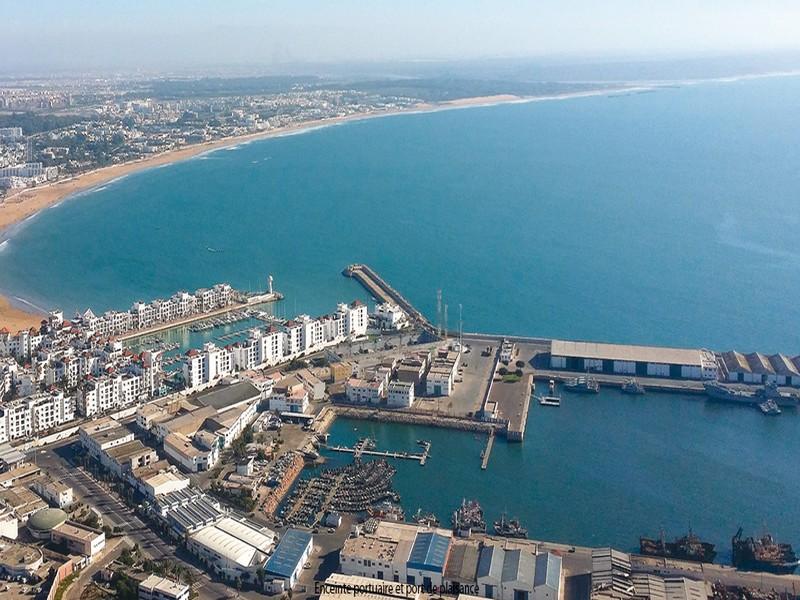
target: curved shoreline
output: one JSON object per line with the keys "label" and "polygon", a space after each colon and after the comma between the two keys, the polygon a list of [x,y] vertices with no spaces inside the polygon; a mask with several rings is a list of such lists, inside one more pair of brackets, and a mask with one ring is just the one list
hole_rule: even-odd
{"label": "curved shoreline", "polygon": [[[179,162],[214,151],[260,140],[298,134],[346,123],[388,116],[430,113],[448,110],[484,107],[506,104],[569,99],[602,95],[624,91],[651,89],[656,86],[623,85],[545,96],[530,96],[498,95],[468,98],[439,103],[419,103],[410,108],[374,111],[333,118],[307,121],[275,129],[199,143],[121,164],[104,167],[76,175],[53,183],[26,189],[7,197],[0,205],[0,251],[17,230],[42,211],[125,177],[130,174]],[[0,327],[7,327],[10,331],[38,326],[45,313],[32,310],[31,305],[11,295],[10,290],[0,290]]]}

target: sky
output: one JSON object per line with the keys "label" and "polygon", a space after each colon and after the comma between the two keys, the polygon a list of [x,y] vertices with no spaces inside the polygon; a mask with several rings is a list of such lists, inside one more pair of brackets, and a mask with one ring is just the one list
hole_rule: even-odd
{"label": "sky", "polygon": [[578,56],[652,56],[769,51],[800,48],[800,1],[796,0],[244,0],[138,0],[134,1],[46,0],[3,0],[0,28],[0,67],[7,71],[110,68],[151,70],[241,64],[277,65],[285,63],[489,58],[493,57]]}

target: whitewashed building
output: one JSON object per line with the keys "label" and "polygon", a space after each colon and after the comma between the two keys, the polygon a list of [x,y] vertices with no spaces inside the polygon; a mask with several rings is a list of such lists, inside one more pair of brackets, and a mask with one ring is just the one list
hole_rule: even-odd
{"label": "whitewashed building", "polygon": [[410,408],[415,400],[414,391],[414,385],[410,383],[398,381],[393,381],[389,383],[387,390],[387,406],[394,408]]}

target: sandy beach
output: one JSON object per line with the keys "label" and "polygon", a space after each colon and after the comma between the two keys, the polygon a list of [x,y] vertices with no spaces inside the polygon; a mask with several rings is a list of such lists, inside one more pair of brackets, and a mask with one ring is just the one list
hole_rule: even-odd
{"label": "sandy beach", "polygon": [[14,332],[32,327],[38,327],[42,318],[42,315],[24,311],[11,304],[5,297],[0,296],[0,328],[5,328],[12,332]]}
{"label": "sandy beach", "polygon": [[[607,93],[613,90],[604,89],[592,91],[544,97],[522,97],[511,95],[499,95],[467,98],[438,103],[420,103],[410,108],[370,112],[334,118],[303,122],[284,127],[192,145],[134,161],[102,168],[49,184],[28,189],[7,196],[0,206],[0,244],[12,230],[12,226],[23,221],[38,212],[80,192],[94,188],[131,173],[184,160],[209,151],[254,140],[280,136],[319,127],[391,115],[430,112],[460,108],[487,106],[498,104],[560,99]],[[6,298],[0,296],[0,327],[4,326],[12,331],[38,324],[42,316],[14,305]]]}

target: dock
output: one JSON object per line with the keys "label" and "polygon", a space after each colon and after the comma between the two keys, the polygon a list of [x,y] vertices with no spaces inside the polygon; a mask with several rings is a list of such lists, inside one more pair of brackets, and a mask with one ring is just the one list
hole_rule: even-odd
{"label": "dock", "polygon": [[404,459],[418,461],[421,467],[425,465],[430,453],[431,442],[424,440],[418,440],[417,444],[423,447],[423,453],[413,453],[397,451],[383,451],[375,449],[375,441],[369,438],[362,438],[353,447],[341,446],[327,446],[327,449],[332,451],[352,454],[355,460],[359,460],[363,456],[376,456],[385,458]]}
{"label": "dock", "polygon": [[351,264],[343,270],[343,275],[355,279],[375,298],[383,302],[390,302],[399,306],[406,314],[410,322],[431,334],[436,335],[436,329],[421,312],[416,309],[403,295],[391,286],[374,270],[366,264]]}
{"label": "dock", "polygon": [[493,446],[495,438],[495,431],[496,430],[492,429],[489,434],[487,441],[486,447],[482,453],[482,457],[481,470],[486,470],[487,469],[490,456]]}

